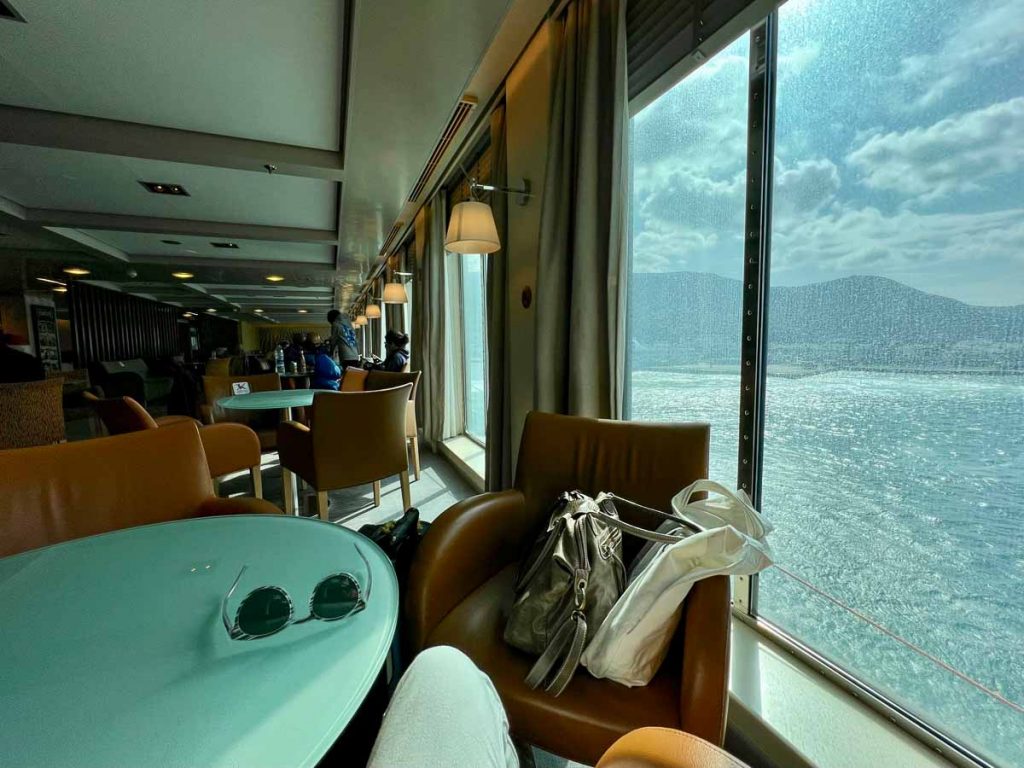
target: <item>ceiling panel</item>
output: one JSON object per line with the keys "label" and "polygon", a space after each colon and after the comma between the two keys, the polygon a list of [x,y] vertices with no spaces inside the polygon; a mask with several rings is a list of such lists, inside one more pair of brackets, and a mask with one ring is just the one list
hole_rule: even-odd
{"label": "ceiling panel", "polygon": [[[337,215],[337,184],[330,181],[119,157],[48,148],[0,144],[0,194],[26,207],[129,215],[321,229],[334,229]],[[147,191],[138,181],[166,182],[183,185],[190,196],[159,195]]]}
{"label": "ceiling panel", "polygon": [[132,0],[128,2],[98,2],[94,0],[12,0],[28,23],[0,23],[0,103],[334,150],[338,148],[341,107],[342,0],[303,0],[299,3],[227,0],[207,0],[188,4],[163,0]]}
{"label": "ceiling panel", "polygon": [[[310,264],[334,264],[334,246],[320,244],[235,240],[238,249],[213,248],[210,237],[152,234],[102,230],[81,230],[92,236],[133,256],[153,256],[166,257],[183,256],[188,258],[205,257],[220,259],[272,261],[292,262]],[[166,244],[164,240],[178,241],[180,245]]]}

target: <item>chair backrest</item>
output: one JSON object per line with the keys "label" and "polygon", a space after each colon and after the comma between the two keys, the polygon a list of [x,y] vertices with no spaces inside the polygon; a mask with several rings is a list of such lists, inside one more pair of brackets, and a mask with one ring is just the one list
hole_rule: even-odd
{"label": "chair backrest", "polygon": [[364,391],[366,382],[369,372],[364,369],[357,367],[349,366],[344,369],[339,391],[346,392]]}
{"label": "chair backrest", "polygon": [[321,487],[344,487],[368,482],[397,474],[408,469],[405,426],[407,405],[412,385],[408,383],[395,388],[363,392],[321,393],[315,395],[312,410],[312,436],[318,482]]}
{"label": "chair backrest", "polygon": [[159,426],[146,409],[131,397],[124,396],[113,398],[102,398],[88,397],[109,435],[113,436],[148,429],[155,429]]}
{"label": "chair backrest", "polygon": [[60,376],[39,381],[0,384],[0,450],[45,445],[61,442],[66,439],[63,405],[63,380]]}
{"label": "chair backrest", "polygon": [[134,372],[145,378],[149,373],[149,368],[145,361],[139,357],[135,359],[106,361],[102,361],[98,363],[98,367],[106,374],[113,374],[123,372]]}
{"label": "chair backrest", "polygon": [[198,431],[193,422],[116,436],[49,446],[0,451],[0,557],[54,543],[133,526],[193,517],[201,503],[213,493],[208,466]]}
{"label": "chair backrest", "polygon": [[205,368],[205,376],[217,376],[222,377],[229,376],[231,372],[230,369],[231,359],[226,358],[220,359],[212,359],[207,362]]}
{"label": "chair backrest", "polygon": [[392,372],[376,370],[370,370],[367,375],[363,389],[367,391],[392,388],[407,383],[411,383],[413,388],[409,399],[414,401],[421,375],[421,371],[409,372]]}
{"label": "chair backrest", "polygon": [[[532,412],[526,418],[518,459],[515,486],[525,494],[527,512],[540,520],[563,491],[578,489],[592,496],[607,491],[656,509],[669,512],[671,497],[695,480],[705,478],[708,470],[710,429],[706,423],[657,424],[606,420]],[[649,527],[656,525],[654,520],[637,519],[630,521]]]}
{"label": "chair backrest", "polygon": [[212,409],[216,421],[233,421],[241,423],[247,423],[257,417],[260,412],[256,411],[225,410],[216,405],[219,399],[233,395],[232,384],[242,382],[248,383],[250,392],[273,391],[281,391],[281,379],[277,373],[269,373],[241,376],[203,376],[203,385],[206,402]]}

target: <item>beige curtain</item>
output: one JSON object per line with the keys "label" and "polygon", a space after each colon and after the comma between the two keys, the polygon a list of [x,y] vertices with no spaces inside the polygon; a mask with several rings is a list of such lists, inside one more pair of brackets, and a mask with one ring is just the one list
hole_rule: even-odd
{"label": "beige curtain", "polygon": [[571,0],[563,15],[549,23],[558,25],[553,38],[558,40],[546,177],[542,201],[536,305],[536,359],[535,404],[539,410],[617,419],[622,413],[625,350],[626,192],[627,111],[625,39],[625,0]]}
{"label": "beige curtain", "polygon": [[[511,394],[509,356],[509,338],[510,320],[508,304],[509,261],[505,247],[486,257],[486,294],[488,387],[486,434],[486,487],[490,492],[512,487],[512,447],[510,407]],[[507,186],[507,153],[505,105],[500,103],[491,114],[490,134],[491,184],[498,186]],[[492,194],[490,201],[501,244],[507,246],[507,225],[508,195]]]}
{"label": "beige curtain", "polygon": [[434,449],[444,437],[445,407],[445,323],[444,319],[445,269],[444,247],[445,217],[444,195],[441,191],[417,215],[415,223],[415,251],[413,284],[412,361],[414,369],[422,371],[417,397],[417,414],[425,444]]}

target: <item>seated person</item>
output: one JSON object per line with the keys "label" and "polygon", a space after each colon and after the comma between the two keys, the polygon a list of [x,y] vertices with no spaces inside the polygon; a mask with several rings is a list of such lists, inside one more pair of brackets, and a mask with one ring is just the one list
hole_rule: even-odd
{"label": "seated person", "polygon": [[391,372],[402,372],[408,364],[410,356],[408,350],[409,338],[407,334],[390,329],[386,335],[386,357],[380,369]]}
{"label": "seated person", "polygon": [[308,336],[300,333],[295,333],[292,337],[292,342],[284,349],[284,359],[287,370],[291,371],[291,363],[299,364],[305,352],[304,345],[308,340]]}
{"label": "seated person", "polygon": [[327,347],[321,343],[319,335],[315,335],[312,339],[307,340],[305,355],[306,361],[306,368],[310,375],[310,385],[312,389],[329,389],[337,391],[340,386],[342,371],[338,364],[327,352]]}

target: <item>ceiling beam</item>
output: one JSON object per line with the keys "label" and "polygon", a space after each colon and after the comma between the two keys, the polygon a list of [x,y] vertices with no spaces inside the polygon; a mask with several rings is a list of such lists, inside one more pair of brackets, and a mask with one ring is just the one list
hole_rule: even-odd
{"label": "ceiling beam", "polygon": [[342,158],[340,152],[213,134],[0,104],[0,142],[173,162],[267,173],[266,165],[272,165],[277,174],[341,181],[343,177]]}
{"label": "ceiling beam", "polygon": [[26,210],[27,221],[49,228],[71,228],[201,236],[214,238],[326,244],[337,245],[337,231],[248,224],[151,217],[106,213],[99,213],[31,208]]}
{"label": "ceiling beam", "polygon": [[[85,234],[57,226],[49,227],[43,226],[46,230],[78,246],[88,254],[98,256],[107,261],[124,262],[128,260],[127,254],[116,248]],[[29,209],[14,201],[0,196],[0,221],[5,219],[22,223],[37,223],[32,220],[33,209]]]}
{"label": "ceiling beam", "polygon": [[141,265],[162,265],[201,268],[219,268],[233,270],[248,270],[272,273],[277,272],[293,272],[334,274],[333,263],[311,263],[291,261],[240,259],[210,257],[193,255],[132,254],[130,259],[133,264]]}

